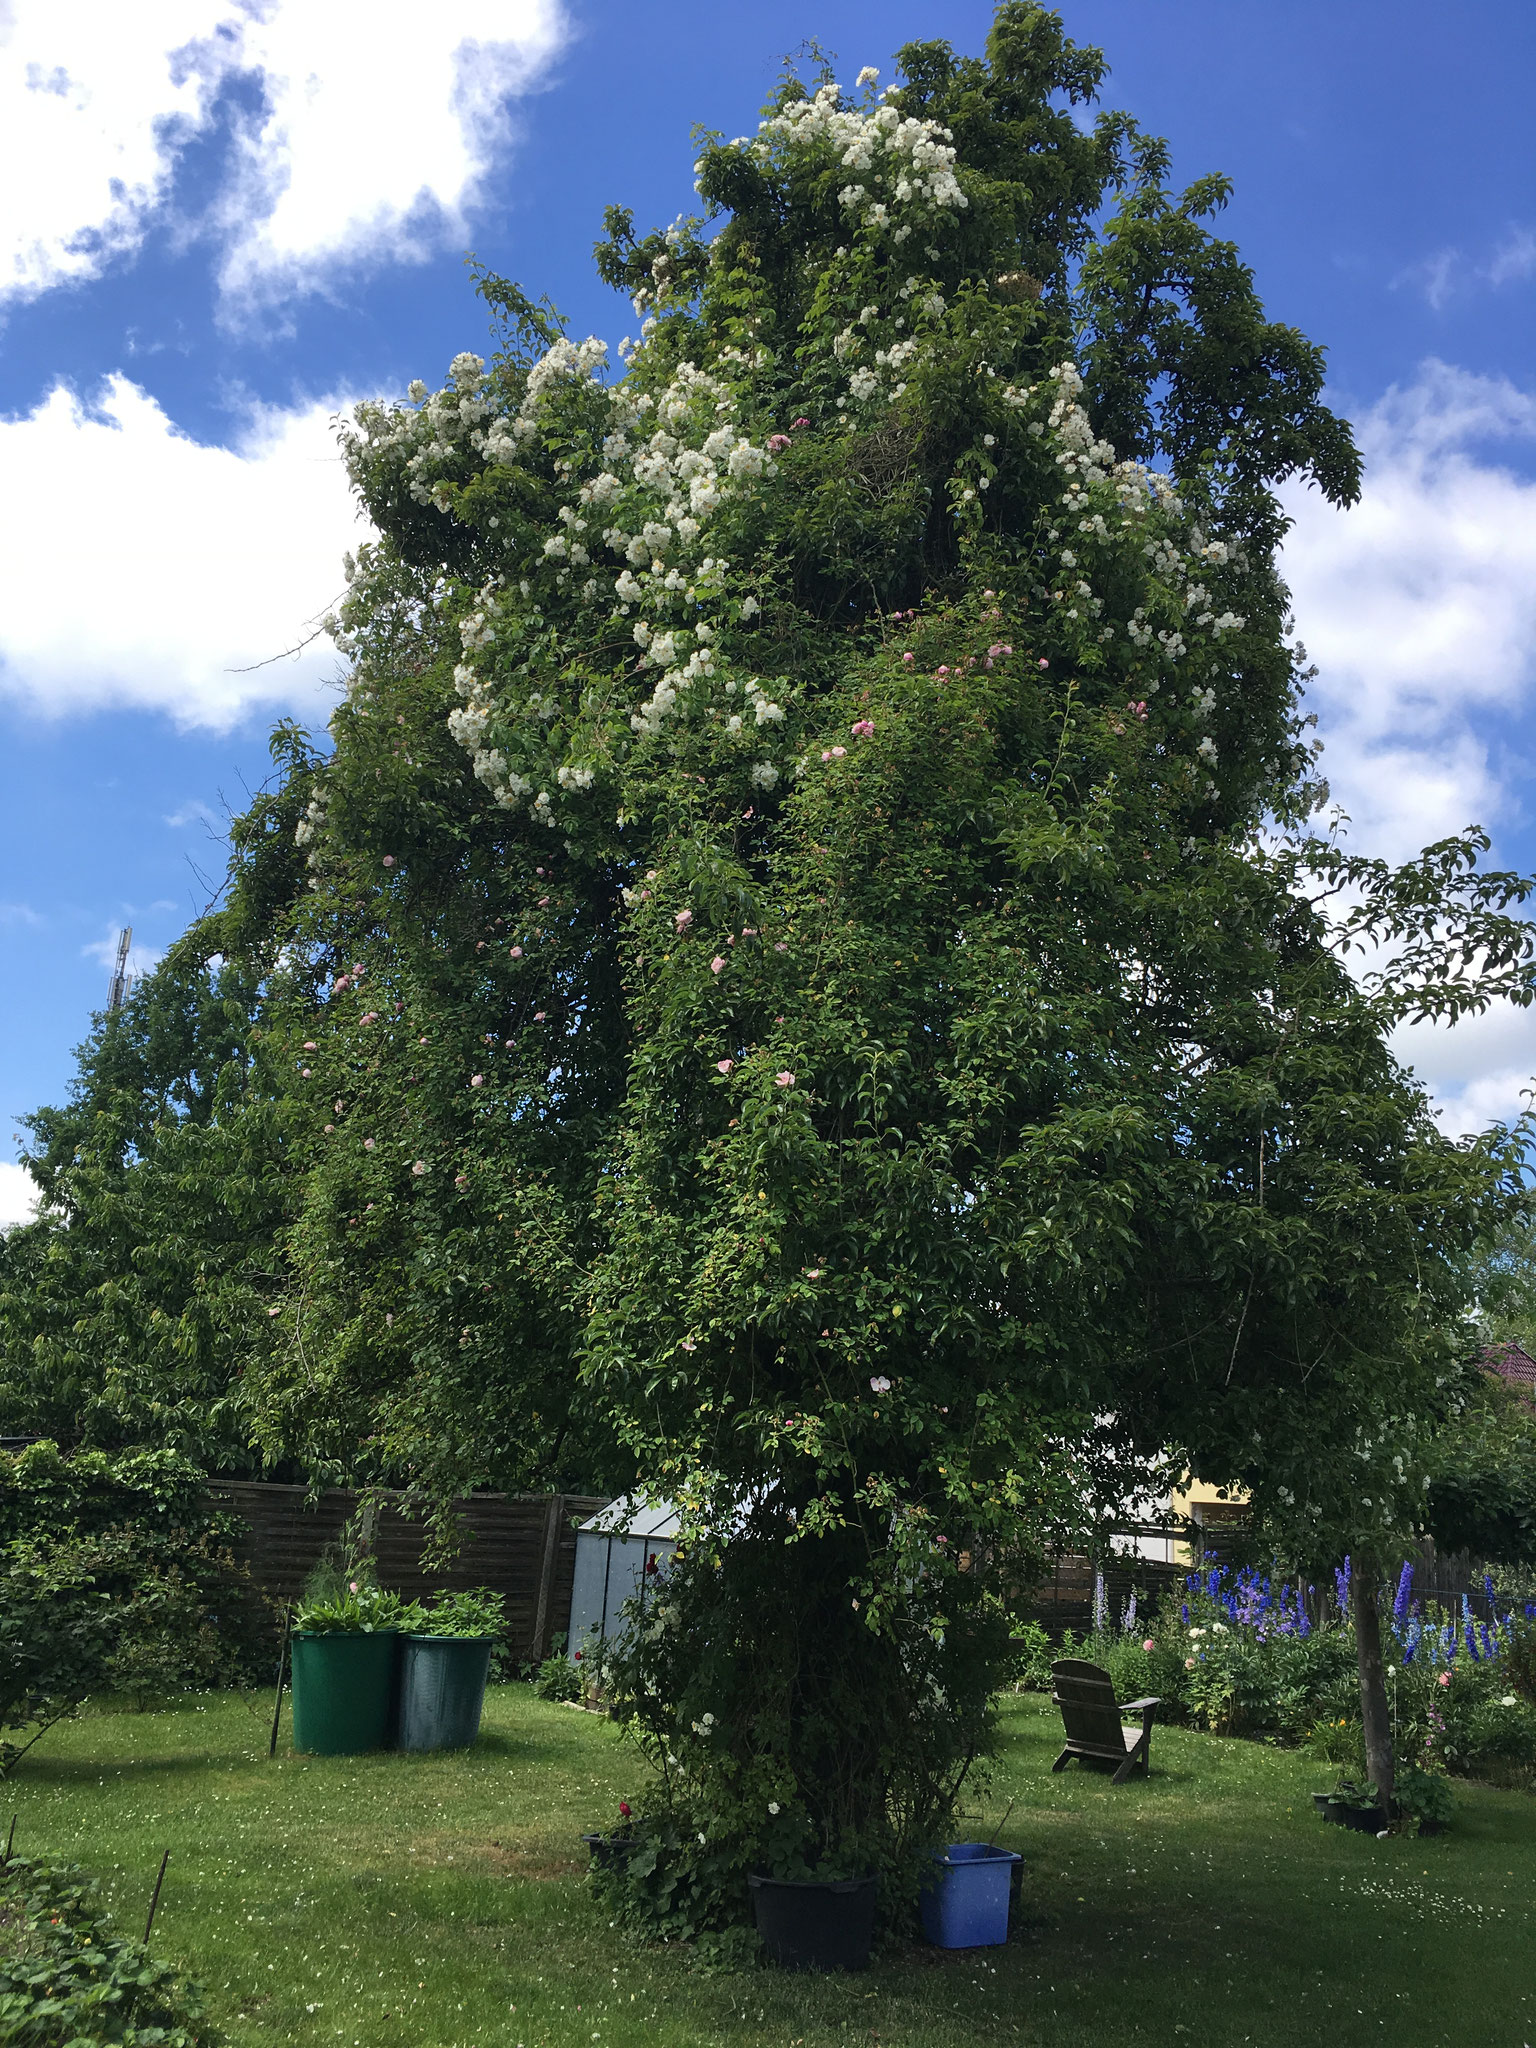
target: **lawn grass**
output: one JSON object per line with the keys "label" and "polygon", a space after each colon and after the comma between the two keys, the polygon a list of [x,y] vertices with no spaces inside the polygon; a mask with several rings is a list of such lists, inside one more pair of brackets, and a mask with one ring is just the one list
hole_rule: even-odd
{"label": "lawn grass", "polygon": [[2,1826],[17,1812],[17,1851],[76,1859],[101,1875],[119,1925],[139,1932],[162,1848],[172,1849],[154,1945],[204,1980],[214,2015],[241,2048],[639,2048],[706,2048],[942,2048],[977,2041],[1102,2048],[1138,2041],[1168,2048],[1447,2043],[1509,2048],[1536,2041],[1532,1906],[1536,1877],[1536,1800],[1464,1787],[1455,1831],[1443,1838],[1378,1840],[1318,1823],[1308,1794],[1330,1774],[1296,1754],[1163,1728],[1154,1739],[1152,1779],[1118,1788],[1076,1766],[1051,1776],[1060,1723],[1034,1695],[1004,1702],[1005,1743],[987,1821],[1018,1798],[1002,1840],[1026,1856],[1022,1920],[1005,1948],[946,1956],[920,1947],[879,1959],[869,1976],[832,1979],[696,1972],[682,1953],[628,1948],[596,1912],[583,1885],[582,1829],[610,1823],[638,1762],[608,1724],[506,1686],[491,1690],[481,1745],[470,1754],[329,1759],[267,1756],[266,1701],[213,1695],[155,1714],[98,1714],[53,1731],[0,1790]]}

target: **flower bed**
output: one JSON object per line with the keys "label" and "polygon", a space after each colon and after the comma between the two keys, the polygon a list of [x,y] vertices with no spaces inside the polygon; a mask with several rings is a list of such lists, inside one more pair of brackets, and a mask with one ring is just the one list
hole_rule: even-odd
{"label": "flower bed", "polygon": [[[1129,1602],[1117,1625],[1098,1602],[1096,1627],[1052,1646],[1038,1625],[1027,1632],[1023,1684],[1048,1687],[1050,1661],[1058,1655],[1083,1655],[1110,1670],[1121,1698],[1159,1695],[1163,1716],[1217,1733],[1307,1744],[1326,1761],[1353,1766],[1361,1763],[1356,1647],[1348,1610],[1348,1560],[1335,1576],[1332,1599],[1318,1603],[1317,1589],[1270,1572],[1217,1567],[1187,1576],[1181,1599],[1165,1598],[1151,1622]],[[1536,1616],[1504,1611],[1489,1623],[1473,1615],[1465,1596],[1458,1611],[1424,1607],[1412,1594],[1413,1567],[1405,1564],[1384,1630],[1384,1649],[1400,1760],[1419,1769],[1518,1782],[1536,1768],[1536,1713],[1530,1676],[1536,1667]]]}

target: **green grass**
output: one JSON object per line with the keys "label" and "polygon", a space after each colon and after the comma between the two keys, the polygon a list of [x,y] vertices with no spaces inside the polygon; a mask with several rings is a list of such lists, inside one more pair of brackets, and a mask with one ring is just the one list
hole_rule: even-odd
{"label": "green grass", "polygon": [[684,1954],[628,1948],[596,1913],[582,1883],[581,1830],[610,1822],[639,1765],[607,1723],[502,1686],[489,1696],[483,1743],[467,1756],[338,1759],[266,1758],[268,1701],[219,1695],[154,1714],[99,1714],[52,1732],[0,1792],[18,1816],[17,1850],[77,1859],[100,1874],[121,1927],[139,1932],[162,1847],[172,1851],[154,1946],[200,1976],[232,2041],[254,2048],[655,2048],[940,2048],[973,2041],[1106,2048],[1137,2041],[1169,2048],[1443,2043],[1515,2048],[1536,2040],[1531,1898],[1536,1887],[1536,1800],[1465,1786],[1455,1832],[1441,1839],[1380,1841],[1318,1823],[1308,1796],[1330,1773],[1297,1755],[1163,1728],[1154,1740],[1152,1779],[1119,1789],[1077,1767],[1050,1775],[1060,1725],[1038,1697],[1004,1704],[1006,1740],[989,1817],[1018,1795],[1003,1841],[1025,1855],[1024,1914],[1006,1948],[948,1955],[917,1948],[879,1960],[869,1977],[809,1980],[764,1970],[727,1976],[692,1971]]}

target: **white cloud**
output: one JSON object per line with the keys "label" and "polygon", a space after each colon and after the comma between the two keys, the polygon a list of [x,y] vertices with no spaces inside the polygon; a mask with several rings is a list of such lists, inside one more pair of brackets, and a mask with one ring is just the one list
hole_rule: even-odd
{"label": "white cloud", "polygon": [[1362,500],[1345,513],[1300,490],[1288,499],[1296,523],[1284,546],[1283,569],[1292,590],[1299,634],[1321,671],[1309,694],[1326,742],[1324,764],[1337,798],[1354,821],[1354,840],[1372,852],[1403,859],[1431,840],[1476,821],[1494,827],[1510,813],[1513,793],[1501,784],[1481,719],[1523,706],[1536,679],[1536,482],[1471,451],[1501,442],[1510,447],[1536,436],[1536,399],[1504,380],[1480,378],[1432,361],[1412,387],[1393,390],[1355,422],[1367,466]]}
{"label": "white cloud", "polygon": [[340,663],[324,637],[293,657],[241,674],[302,642],[344,588],[340,559],[361,533],[335,443],[329,402],[294,410],[254,408],[235,447],[202,445],[181,434],[144,390],[118,374],[92,410],[59,386],[26,418],[0,422],[0,663],[0,690],[46,715],[127,706],[166,712],[183,727],[226,728],[251,709],[280,704],[313,710]]}
{"label": "white cloud", "polygon": [[[1395,861],[1475,822],[1497,835],[1523,820],[1523,774],[1490,739],[1532,704],[1536,675],[1536,481],[1487,457],[1494,448],[1511,455],[1536,435],[1536,399],[1506,381],[1477,377],[1432,361],[1410,388],[1393,390],[1355,421],[1367,467],[1361,503],[1344,513],[1301,491],[1288,500],[1296,523],[1285,544],[1283,567],[1293,593],[1298,632],[1320,671],[1309,692],[1325,745],[1323,763],[1336,799],[1351,818],[1352,844]],[[1454,1134],[1516,1115],[1536,1070],[1536,1014],[1503,1006],[1450,1028],[1414,1026],[1397,1033],[1396,1048],[1429,1087],[1443,1126]]]}
{"label": "white cloud", "polygon": [[[337,260],[413,260],[457,236],[493,162],[510,140],[510,105],[537,84],[566,39],[561,0],[442,0],[427,9],[384,0],[137,0],[129,7],[109,0],[0,0],[0,295],[24,298],[93,274],[116,254],[132,250],[167,204],[179,150],[235,112],[234,147],[208,220],[225,241],[224,283],[242,296],[314,282],[318,267]],[[226,93],[236,80],[258,89],[260,111],[239,114]]]}
{"label": "white cloud", "polygon": [[53,0],[14,0],[0,11],[0,296],[31,296],[54,285],[91,274],[114,253],[137,244],[145,218],[162,199],[177,145],[196,125],[203,97],[200,79],[172,62],[170,53],[213,24],[206,0],[135,0],[134,6],[60,4]]}
{"label": "white cloud", "polygon": [[0,1163],[0,1231],[30,1220],[35,1215],[40,1190],[23,1167],[12,1163]]}
{"label": "white cloud", "polygon": [[166,826],[177,829],[196,823],[201,823],[214,829],[222,837],[227,827],[227,821],[220,818],[209,805],[199,798],[190,798],[171,813],[164,816]]}

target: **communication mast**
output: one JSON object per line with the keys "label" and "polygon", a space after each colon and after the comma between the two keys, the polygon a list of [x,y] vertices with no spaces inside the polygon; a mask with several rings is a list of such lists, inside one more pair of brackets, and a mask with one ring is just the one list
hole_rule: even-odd
{"label": "communication mast", "polygon": [[113,975],[109,991],[108,1012],[116,1011],[123,1007],[131,988],[133,977],[129,970],[128,963],[132,937],[132,927],[127,927],[120,932]]}

